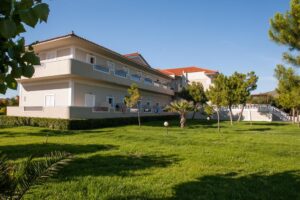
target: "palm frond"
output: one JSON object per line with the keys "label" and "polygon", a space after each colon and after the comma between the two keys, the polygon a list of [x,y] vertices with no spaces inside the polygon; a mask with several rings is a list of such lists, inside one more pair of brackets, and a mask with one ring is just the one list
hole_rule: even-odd
{"label": "palm frond", "polygon": [[13,166],[9,163],[7,158],[6,155],[5,155],[0,152],[0,199],[7,199],[7,197],[11,196],[15,189],[15,182],[12,176],[11,175],[13,170]]}
{"label": "palm frond", "polygon": [[18,184],[15,193],[13,197],[13,199],[21,199],[24,194],[29,190],[31,186],[43,183],[46,179],[52,176],[57,173],[59,169],[68,164],[72,159],[72,158],[71,154],[64,152],[55,151],[45,156],[46,157],[42,160],[35,161],[34,162],[33,157],[30,157],[24,162],[19,165],[15,173]]}

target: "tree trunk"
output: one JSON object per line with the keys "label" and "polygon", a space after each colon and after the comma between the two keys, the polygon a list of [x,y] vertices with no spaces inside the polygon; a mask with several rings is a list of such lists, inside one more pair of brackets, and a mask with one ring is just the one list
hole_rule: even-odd
{"label": "tree trunk", "polygon": [[220,132],[220,118],[219,109],[217,109],[217,113],[218,127],[218,132]]}
{"label": "tree trunk", "polygon": [[238,120],[236,121],[240,122],[241,121],[241,117],[242,117],[245,106],[243,103],[241,111],[239,114]]}
{"label": "tree trunk", "polygon": [[298,127],[300,127],[300,123],[299,114],[299,110],[297,110],[297,117]]}
{"label": "tree trunk", "polygon": [[295,108],[292,108],[292,122],[294,125],[295,121]]}
{"label": "tree trunk", "polygon": [[249,114],[250,120],[250,124],[252,127],[252,118],[251,109],[249,109]]}
{"label": "tree trunk", "polygon": [[196,111],[193,111],[192,119],[196,118],[195,117]]}
{"label": "tree trunk", "polygon": [[230,122],[230,124],[233,125],[233,115],[231,106],[229,106]]}
{"label": "tree trunk", "polygon": [[185,119],[185,114],[180,114],[180,127],[183,128],[185,127],[186,117]]}
{"label": "tree trunk", "polygon": [[139,128],[141,126],[140,115],[140,111],[138,107],[138,120]]}

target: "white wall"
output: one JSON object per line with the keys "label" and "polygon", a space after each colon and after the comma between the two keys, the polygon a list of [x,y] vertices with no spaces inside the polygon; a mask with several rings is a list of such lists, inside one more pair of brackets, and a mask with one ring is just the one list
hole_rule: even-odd
{"label": "white wall", "polygon": [[198,82],[202,83],[202,84],[204,88],[204,90],[207,90],[209,87],[211,83],[212,82],[210,77],[209,77],[203,72],[196,72],[192,73],[187,73],[187,78],[191,84],[191,82]]}
{"label": "white wall", "polygon": [[45,106],[45,96],[48,95],[52,95],[53,93],[55,100],[55,106],[68,106],[69,104],[69,82],[67,81],[61,82],[57,81],[55,82],[50,82],[28,83],[21,83],[20,86],[20,107],[25,106]]}

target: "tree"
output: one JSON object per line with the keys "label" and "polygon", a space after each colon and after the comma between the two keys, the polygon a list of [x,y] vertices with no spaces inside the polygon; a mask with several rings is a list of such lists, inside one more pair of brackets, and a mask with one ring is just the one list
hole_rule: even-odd
{"label": "tree", "polygon": [[241,119],[242,113],[243,115],[244,108],[248,100],[250,99],[251,91],[255,90],[257,88],[257,84],[258,78],[253,71],[246,74],[239,73],[235,72],[233,75],[234,78],[237,84],[237,87],[235,91],[236,103],[242,105],[242,108],[237,121],[239,122]]}
{"label": "tree", "polygon": [[[277,43],[289,47],[289,52],[285,52],[283,55],[284,60],[291,64],[295,66],[300,67],[300,57],[299,53],[300,49],[300,14],[299,16],[300,10],[300,0],[291,0],[290,3],[290,10],[283,14],[279,13],[274,14],[276,15],[270,20],[271,29],[270,27],[269,34],[270,38]],[[296,50],[296,56],[294,53]]]}
{"label": "tree", "polygon": [[133,83],[135,84],[132,84],[130,88],[128,90],[128,94],[125,98],[125,102],[127,107],[132,108],[136,106],[137,106],[138,119],[138,123],[140,127],[141,126],[140,115],[140,108],[139,103],[141,96],[139,91],[138,88],[137,84]]}
{"label": "tree", "polygon": [[70,154],[65,152],[52,152],[44,157],[42,160],[34,161],[32,156],[28,158],[22,162],[17,164],[9,163],[5,155],[0,152],[0,199],[12,199],[17,200],[21,199],[28,190],[33,186],[44,182],[48,177],[52,176],[60,169],[64,166],[69,163],[72,158]]}
{"label": "tree", "polygon": [[219,74],[214,80],[212,85],[210,85],[209,89],[206,93],[207,96],[212,105],[215,106],[216,111],[217,115],[218,127],[218,132],[220,132],[220,109],[223,103],[224,99],[224,87],[225,77],[223,74]]}
{"label": "tree", "polygon": [[24,25],[27,25],[34,28],[38,22],[47,22],[49,11],[48,5],[40,0],[1,0],[0,5],[0,93],[5,94],[7,89],[7,88],[16,89],[17,85],[16,78],[20,78],[22,76],[30,78],[34,72],[34,65],[39,65],[40,63],[39,57],[35,55],[32,45],[25,47],[25,38],[20,36],[21,33],[26,32]]}
{"label": "tree", "polygon": [[236,95],[235,93],[237,90],[238,85],[237,84],[236,77],[233,75],[228,77],[223,75],[222,74],[223,78],[221,79],[223,83],[223,87],[222,98],[223,96],[222,106],[224,106],[228,107],[229,111],[230,121],[231,125],[233,125],[233,119],[232,106],[235,105],[236,105],[237,101]]}
{"label": "tree", "polygon": [[278,98],[277,100],[279,105],[286,109],[292,109],[293,123],[295,122],[295,116],[300,106],[300,76],[297,75],[293,69],[294,68],[287,68],[282,65],[277,65],[277,67],[275,70],[275,76],[278,80],[278,85],[276,90],[278,94]]}
{"label": "tree", "polygon": [[207,101],[207,98],[205,93],[204,88],[202,84],[198,82],[192,82],[192,84],[188,85],[187,88],[183,88],[177,95],[177,98],[182,99],[184,99],[188,101],[192,101],[194,104],[193,114],[192,119],[194,119],[195,113],[201,109],[202,108],[203,108]]}
{"label": "tree", "polygon": [[186,120],[186,116],[187,112],[193,110],[194,107],[193,102],[190,102],[186,100],[182,99],[179,100],[176,100],[170,103],[171,104],[166,107],[166,110],[173,112],[175,112],[179,113],[180,117],[180,127],[183,128],[185,127]]}
{"label": "tree", "polygon": [[188,94],[190,95],[192,102],[193,100],[194,106],[194,110],[192,118],[193,120],[195,116],[196,115],[194,114],[202,108],[203,108],[207,101],[207,98],[205,93],[204,88],[202,84],[198,82],[192,82],[192,84],[187,87]]}

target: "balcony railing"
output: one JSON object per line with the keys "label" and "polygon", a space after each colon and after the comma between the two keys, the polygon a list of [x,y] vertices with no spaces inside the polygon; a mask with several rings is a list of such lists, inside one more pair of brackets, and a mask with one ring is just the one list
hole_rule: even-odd
{"label": "balcony railing", "polygon": [[[54,76],[69,76],[73,75],[82,77],[83,78],[106,81],[115,84],[130,86],[133,82],[137,82],[139,88],[141,89],[172,95],[174,94],[173,90],[168,86],[154,82],[151,78],[139,76],[136,76],[136,74],[131,74],[123,70],[115,70],[113,74],[108,67],[100,65],[94,65],[73,59],[66,59],[64,60],[55,61],[47,62],[43,62],[43,64],[35,67],[35,73],[33,78],[38,78]],[[26,79],[25,77],[21,79]]]}

